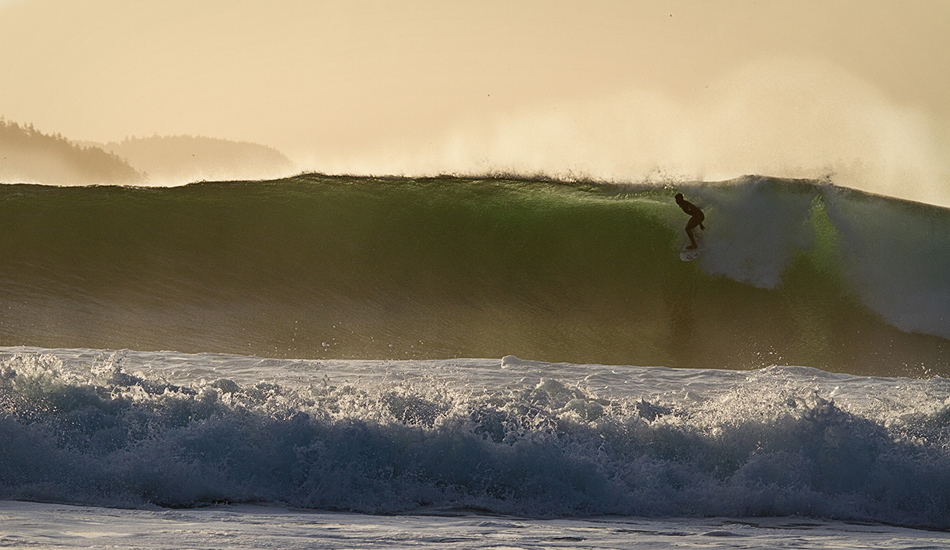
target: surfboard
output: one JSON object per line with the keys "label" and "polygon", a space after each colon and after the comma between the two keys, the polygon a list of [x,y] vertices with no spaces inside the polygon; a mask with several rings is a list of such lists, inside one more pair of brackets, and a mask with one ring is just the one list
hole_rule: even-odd
{"label": "surfboard", "polygon": [[697,235],[695,237],[697,244],[697,248],[693,249],[688,249],[689,243],[683,246],[680,255],[681,260],[685,262],[693,261],[700,256],[704,248],[704,240]]}
{"label": "surfboard", "polygon": [[687,249],[684,247],[680,253],[680,257],[682,261],[687,262],[694,260],[700,256],[701,252],[701,248],[691,249]]}

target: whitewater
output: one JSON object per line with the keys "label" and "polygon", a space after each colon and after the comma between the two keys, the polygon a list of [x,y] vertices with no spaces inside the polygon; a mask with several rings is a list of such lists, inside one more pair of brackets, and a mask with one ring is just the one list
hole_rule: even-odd
{"label": "whitewater", "polygon": [[[950,318],[950,211],[837,187],[830,182],[749,177],[727,182],[623,185],[502,178],[375,178],[305,175],[280,181],[204,183],[175,188],[0,186],[0,506],[0,543],[13,547],[434,547],[538,547],[661,548],[682,544],[704,547],[946,547],[950,525]],[[706,251],[693,263],[679,261],[685,219],[671,198],[678,190],[706,211]]]}

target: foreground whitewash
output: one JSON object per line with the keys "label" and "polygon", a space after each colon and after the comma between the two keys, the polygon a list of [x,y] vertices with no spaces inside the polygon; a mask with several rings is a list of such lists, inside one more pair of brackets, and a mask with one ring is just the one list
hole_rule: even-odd
{"label": "foreground whitewash", "polygon": [[244,356],[8,348],[0,353],[0,499],[141,510],[166,508],[198,510],[221,504],[255,504],[284,508],[412,516],[459,511],[536,519],[617,517],[700,518],[718,517],[811,518],[816,521],[855,521],[934,529],[950,528],[950,445],[950,381],[943,379],[875,378],[829,373],[802,367],[773,367],[747,372],[542,363],[513,358],[399,362],[271,360]]}

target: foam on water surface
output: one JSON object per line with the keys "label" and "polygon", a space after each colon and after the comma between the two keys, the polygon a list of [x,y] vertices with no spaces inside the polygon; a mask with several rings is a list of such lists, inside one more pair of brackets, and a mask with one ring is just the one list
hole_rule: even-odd
{"label": "foam on water surface", "polygon": [[283,548],[314,549],[379,547],[427,549],[527,548],[597,548],[666,549],[676,545],[698,548],[920,549],[945,547],[950,544],[950,534],[882,525],[792,518],[619,518],[541,520],[507,516],[488,516],[465,512],[438,515],[380,516],[306,511],[262,506],[217,506],[194,510],[122,510],[91,507],[0,501],[0,544],[8,548],[32,548],[36,547],[140,549],[165,548]]}
{"label": "foam on water surface", "polygon": [[3,352],[0,385],[0,435],[5,443],[0,459],[0,498],[142,508],[154,506],[192,507],[224,502],[263,502],[316,509],[399,514],[465,509],[536,518],[618,515],[648,516],[805,517],[881,522],[946,529],[950,515],[948,438],[950,385],[945,379],[874,378],[828,373],[804,367],[773,367],[749,372],[543,363],[517,359],[380,362],[277,360],[241,356],[8,348]]}

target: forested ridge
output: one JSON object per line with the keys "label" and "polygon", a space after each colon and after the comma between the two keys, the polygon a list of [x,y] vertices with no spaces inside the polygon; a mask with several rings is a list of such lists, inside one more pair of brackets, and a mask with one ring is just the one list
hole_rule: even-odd
{"label": "forested ridge", "polygon": [[0,118],[0,182],[8,183],[25,182],[56,184],[132,184],[144,182],[145,175],[136,170],[121,157],[94,146],[81,146],[58,134],[46,134],[36,129],[32,124],[23,125]]}

